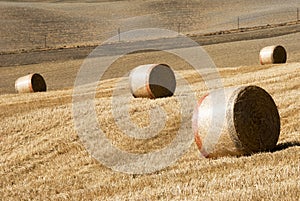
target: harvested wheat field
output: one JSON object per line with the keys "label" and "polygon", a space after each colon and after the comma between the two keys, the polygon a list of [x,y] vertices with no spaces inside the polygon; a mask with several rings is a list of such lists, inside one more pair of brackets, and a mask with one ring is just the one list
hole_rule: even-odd
{"label": "harvested wheat field", "polygon": [[[262,199],[271,200],[298,200],[300,186],[299,179],[300,173],[299,164],[300,156],[299,105],[300,63],[288,63],[290,64],[259,66],[245,66],[219,69],[224,86],[255,85],[261,86],[271,94],[278,107],[281,119],[281,133],[278,145],[272,152],[260,153],[249,156],[236,157],[232,156],[213,159],[204,159],[199,157],[199,153],[194,142],[184,156],[174,164],[167,168],[150,174],[140,175],[115,172],[104,166],[89,155],[75,131],[72,113],[72,90],[61,90],[42,93],[15,95],[17,94],[0,95],[1,119],[1,188],[0,195],[5,200],[28,199],[79,200],[185,200],[220,200],[229,199],[258,200]],[[102,80],[97,89],[96,100],[96,110],[101,127],[113,144],[128,152],[141,153],[161,149],[172,141],[180,125],[180,117],[184,121],[190,121],[189,117],[181,117],[180,110],[177,99],[187,93],[179,85],[174,97],[152,100],[139,98],[131,100],[130,112],[132,121],[141,126],[147,126],[149,120],[147,111],[155,106],[160,106],[165,109],[168,115],[166,126],[157,137],[149,140],[134,140],[125,136],[116,125],[111,110],[111,96],[116,83],[120,78]],[[192,70],[179,70],[175,71],[187,80],[195,89],[198,97],[203,96],[207,91],[205,84]],[[124,106],[124,99],[121,94],[118,100],[120,112]],[[188,65],[173,60],[173,67]],[[127,61],[140,55],[129,55]]]}
{"label": "harvested wheat field", "polygon": [[[289,4],[284,5],[278,0],[274,1],[268,0],[254,3],[242,0],[221,1],[134,0],[112,1],[97,0],[80,2],[69,0],[58,1],[47,0],[43,1],[0,1],[0,11],[3,17],[0,21],[0,153],[0,200],[279,200],[300,200],[300,132],[299,128],[300,114],[300,43],[300,24],[295,18],[295,8],[300,6],[299,0],[290,0]],[[192,115],[198,100],[211,91],[206,84],[210,82],[221,81],[214,89],[250,85],[256,85],[266,90],[274,100],[279,112],[281,124],[279,140],[276,147],[271,151],[241,156],[234,155],[211,158],[202,158],[194,140],[183,154],[177,156],[178,160],[164,168],[146,174],[128,173],[113,170],[90,155],[78,130],[77,113],[74,114],[74,82],[81,67],[86,61],[85,57],[101,42],[116,34],[119,27],[122,31],[153,27],[175,30],[190,36],[199,43],[204,42],[204,49],[216,65],[215,69],[209,69],[206,63],[201,63],[201,77],[188,62],[171,53],[163,51],[147,51],[124,55],[114,62],[105,72],[101,80],[96,83],[95,96],[93,94],[92,83],[84,85],[85,95],[94,97],[96,120],[107,138],[112,145],[125,152],[140,155],[162,150],[173,142],[179,131],[193,138],[192,125]],[[128,75],[130,70],[145,64],[166,64],[174,70],[177,84],[174,96],[160,99],[134,98],[131,94]],[[47,92],[16,94],[14,87],[15,82],[19,77],[37,72],[44,77],[47,84]],[[286,48],[288,55],[287,63],[259,65],[259,52],[264,46],[281,45]],[[133,123],[137,128],[145,128],[152,137],[148,139],[137,139],[128,135]],[[251,27],[235,30],[237,17],[240,16],[240,27]],[[161,108],[153,118],[148,111]],[[191,52],[193,47],[183,47],[182,52]],[[110,47],[115,48],[126,44],[121,41]],[[119,159],[107,151],[106,158]],[[112,60],[112,55],[103,56],[103,61]],[[89,121],[87,113],[78,117]],[[162,113],[165,113],[165,122],[161,122]],[[147,160],[143,164],[152,165]],[[183,99],[187,104],[180,104]],[[223,33],[217,31],[228,30]]]}

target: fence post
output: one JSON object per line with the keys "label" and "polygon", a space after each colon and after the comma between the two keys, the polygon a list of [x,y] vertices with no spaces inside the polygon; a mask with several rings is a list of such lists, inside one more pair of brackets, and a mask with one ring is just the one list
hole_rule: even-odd
{"label": "fence post", "polygon": [[118,29],[118,35],[119,43],[121,40],[121,32],[119,27]]}
{"label": "fence post", "polygon": [[238,16],[237,23],[237,27],[239,31],[240,28],[240,17]]}
{"label": "fence post", "polygon": [[299,21],[299,8],[297,8],[297,21]]}
{"label": "fence post", "polygon": [[46,49],[47,47],[47,35],[45,33],[44,40],[44,45]]}
{"label": "fence post", "polygon": [[178,28],[177,26],[178,30],[178,35],[180,35],[181,29],[181,23],[178,23]]}

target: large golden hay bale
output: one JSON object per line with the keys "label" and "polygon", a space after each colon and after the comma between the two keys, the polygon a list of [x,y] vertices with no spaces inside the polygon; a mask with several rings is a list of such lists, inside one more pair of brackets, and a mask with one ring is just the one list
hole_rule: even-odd
{"label": "large golden hay bale", "polygon": [[195,135],[195,140],[198,147],[203,156],[208,157],[213,157],[233,155],[247,155],[252,153],[272,150],[276,146],[280,132],[280,117],[275,103],[270,95],[263,89],[257,86],[241,86],[243,87],[231,88],[223,90],[217,90],[202,98],[194,113],[193,120],[193,124]]}
{"label": "large golden hay bale", "polygon": [[34,73],[35,74],[31,74],[18,78],[15,82],[15,88],[18,93],[26,93],[39,92],[46,91],[47,88],[46,83],[44,79],[40,74]]}
{"label": "large golden hay bale", "polygon": [[138,97],[157,98],[172,96],[174,93],[176,86],[176,81],[174,73],[172,69],[168,65],[164,64],[149,64],[143,65],[137,67],[130,72],[129,80],[130,84],[131,92],[134,97]]}
{"label": "large golden hay bale", "polygon": [[262,48],[259,55],[260,61],[260,62],[262,65],[267,64],[271,64],[286,63],[287,58],[287,54],[285,48],[282,46],[279,45],[275,46],[269,46]]}

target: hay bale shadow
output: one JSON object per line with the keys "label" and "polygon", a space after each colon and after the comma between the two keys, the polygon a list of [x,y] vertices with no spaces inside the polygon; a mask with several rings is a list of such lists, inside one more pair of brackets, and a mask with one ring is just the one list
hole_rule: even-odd
{"label": "hay bale shadow", "polygon": [[286,142],[277,144],[272,150],[268,150],[260,152],[254,153],[251,154],[251,153],[238,156],[236,156],[237,158],[244,157],[248,157],[252,156],[256,154],[263,153],[273,153],[279,151],[281,151],[287,149],[291,147],[300,146],[300,141],[294,141],[290,142]]}
{"label": "hay bale shadow", "polygon": [[294,141],[292,142],[286,142],[277,144],[275,148],[272,150],[271,151],[271,152],[275,152],[279,151],[284,150],[291,147],[300,146],[300,142]]}

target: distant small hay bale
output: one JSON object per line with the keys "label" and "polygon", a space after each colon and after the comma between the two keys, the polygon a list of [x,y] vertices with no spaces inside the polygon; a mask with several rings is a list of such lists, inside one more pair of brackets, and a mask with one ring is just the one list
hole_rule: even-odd
{"label": "distant small hay bale", "polygon": [[173,71],[168,65],[164,64],[147,64],[145,65],[141,65],[137,67],[130,72],[129,79],[131,92],[134,97],[157,98],[168,97],[173,95],[176,88],[176,79]]}
{"label": "distant small hay bale", "polygon": [[40,74],[34,73],[35,74],[31,74],[18,78],[15,82],[15,88],[18,93],[24,93],[41,92],[46,91],[47,88],[46,83],[44,79]]}
{"label": "distant small hay bale", "polygon": [[279,45],[275,46],[269,46],[262,48],[259,55],[261,65],[268,64],[273,64],[286,63],[287,59],[287,54],[285,48],[282,46]]}
{"label": "distant small hay bale", "polygon": [[[270,95],[263,89],[257,86],[242,86],[244,87],[230,88],[223,90],[217,90],[202,98],[194,112],[193,119],[193,126],[196,143],[201,153],[205,157],[215,157],[235,155],[235,156],[244,155],[248,155],[253,153],[272,150],[276,146],[280,132],[280,117],[274,101]],[[221,101],[225,93],[225,99]],[[214,106],[212,101],[214,96]]]}

